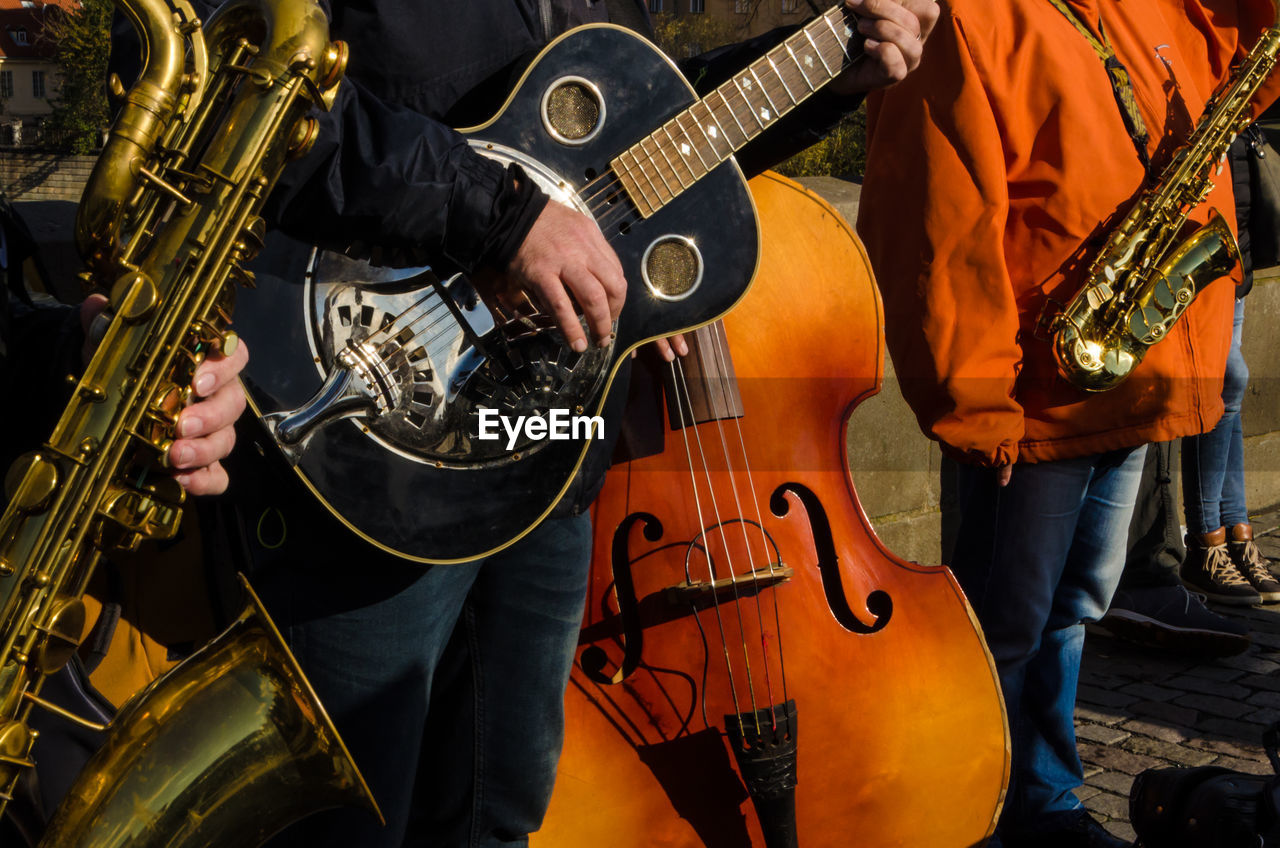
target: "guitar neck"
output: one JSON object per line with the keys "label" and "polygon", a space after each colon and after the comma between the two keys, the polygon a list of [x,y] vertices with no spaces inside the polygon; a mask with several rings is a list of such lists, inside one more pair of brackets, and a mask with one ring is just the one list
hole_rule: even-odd
{"label": "guitar neck", "polygon": [[615,158],[609,165],[643,217],[648,218],[835,77],[854,60],[849,43],[855,34],[856,17],[841,4],[827,11],[703,98]]}

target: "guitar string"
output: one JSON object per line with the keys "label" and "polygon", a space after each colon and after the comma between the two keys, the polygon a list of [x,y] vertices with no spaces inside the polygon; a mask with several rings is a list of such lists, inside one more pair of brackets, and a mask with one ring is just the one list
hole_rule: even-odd
{"label": "guitar string", "polygon": [[[776,563],[770,555],[764,528],[764,517],[760,506],[749,455],[741,425],[741,416],[736,414],[733,418],[737,439],[737,446],[741,454],[743,467],[759,531],[758,540],[768,575],[772,578],[778,577],[780,562]],[[770,594],[774,617],[780,684],[782,691],[781,704],[789,700],[785,664],[785,651],[776,587]],[[714,333],[714,350],[720,374],[728,375],[730,358],[727,349],[727,331],[719,321],[720,332]],[[756,601],[762,644],[762,654],[765,658],[767,673],[769,652],[765,640],[765,629],[759,601],[760,589],[757,585]],[[770,682],[770,710],[779,702],[772,698],[772,686]],[[759,583],[759,574],[753,563],[752,576]],[[743,522],[744,545],[749,545],[746,535],[746,526]]]}
{"label": "guitar string", "polygon": [[[446,305],[437,292],[433,290],[393,317],[391,321],[367,337],[364,341],[378,347],[395,338],[405,329],[410,329],[420,319],[427,318]],[[452,332],[452,325],[448,325],[441,332],[428,336],[430,331],[447,319],[453,317],[453,313],[446,308],[444,313],[416,332],[400,344],[402,350],[414,342],[425,349],[436,344]],[[434,298],[439,299],[438,303],[422,313],[411,316],[404,328],[393,333],[386,332],[412,311]]]}
{"label": "guitar string", "polygon": [[[601,202],[597,202],[600,195],[613,190],[620,182],[616,174],[611,168],[606,174],[602,174],[585,184],[579,194],[579,196],[588,207],[593,215],[595,215],[602,210],[615,201],[618,197],[628,195],[625,187],[611,194]],[[699,105],[704,105],[719,125],[719,120],[715,118],[714,109],[707,101],[710,97],[710,93],[708,96],[697,101],[673,118],[667,123],[676,122],[677,127],[681,129],[688,141],[696,147],[696,142],[689,136],[687,131],[682,128],[678,122],[679,116],[688,115],[692,118],[692,109]],[[746,111],[750,113],[753,119],[760,126],[756,133],[757,134],[764,131],[767,127],[761,120],[754,106],[744,92],[735,84],[730,90],[730,97],[736,92],[737,96],[746,107]],[[845,62],[841,62],[841,73],[848,67],[852,67],[858,64],[866,58],[866,53],[860,53],[855,56],[851,56],[846,48],[846,45],[837,38],[836,44],[845,58]],[[766,85],[762,84],[762,90],[765,95],[767,101],[772,105],[772,99],[768,97],[769,92],[777,94],[786,93],[791,100],[790,91],[786,89],[785,81],[780,72],[775,72],[782,87],[779,91],[778,84]],[[729,88],[727,83],[715,89],[712,93],[719,93],[722,100],[728,108],[736,123],[741,127],[741,123],[736,118],[737,114],[736,109],[741,108],[730,103],[729,98],[725,96],[724,90]],[[641,140],[636,144],[629,148],[624,153],[632,151],[638,146],[643,152],[643,141],[650,139],[654,140],[655,151],[662,153],[662,145],[656,138],[658,130]],[[835,77],[831,77],[816,88],[811,85],[808,80],[798,62],[796,62],[797,68],[800,72],[801,77],[810,91],[805,98],[814,93],[824,85]],[[705,172],[708,173],[720,164],[727,160],[732,153],[739,149],[752,139],[756,135],[746,136],[744,131],[744,139],[742,143],[735,148],[727,155],[713,166]],[[662,179],[661,166],[653,153],[644,151],[645,161],[653,163],[655,172]],[[766,53],[765,57],[752,64],[749,69],[762,62],[775,52],[780,52],[782,47],[786,45],[790,40],[789,38],[788,41]],[[676,193],[671,192],[668,184],[668,193],[673,195],[670,200],[662,201],[661,205],[665,205],[675,198]],[[639,157],[633,153],[633,158],[636,160],[637,166],[643,168],[644,166]],[[671,169],[671,175],[676,178],[677,182],[681,182],[673,166]],[[792,104],[782,113],[784,114],[800,103],[793,101]],[[714,154],[718,156],[713,145],[708,142],[708,145]],[[772,123],[780,118],[780,115],[776,115],[769,121]],[[606,224],[601,218],[597,218],[601,221],[602,230]],[[686,164],[686,168],[692,176],[692,169]],[[827,13],[828,16],[837,9],[834,8]],[[594,193],[585,194],[583,193],[594,189]],[[694,177],[694,182],[701,178],[701,176]],[[822,49],[818,48],[819,55],[822,56]],[[850,13],[850,16],[857,19],[857,16]],[[664,124],[663,128],[659,129],[664,129],[668,124]],[[607,223],[612,226],[612,221]],[[828,28],[831,24],[828,20]],[[822,33],[826,30],[818,30]],[[593,207],[591,203],[597,203]],[[664,184],[667,181],[663,179]],[[682,156],[681,161],[684,161]]]}

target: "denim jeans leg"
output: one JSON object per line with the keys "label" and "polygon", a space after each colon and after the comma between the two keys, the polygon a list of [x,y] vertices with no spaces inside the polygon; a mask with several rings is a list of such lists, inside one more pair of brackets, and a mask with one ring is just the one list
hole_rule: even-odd
{"label": "denim jeans leg", "polygon": [[476,769],[470,846],[477,847],[527,845],[527,834],[538,828],[549,803],[564,734],[563,703],[584,610],[592,537],[589,515],[548,520],[518,544],[487,559],[466,606],[465,619],[475,684]]}
{"label": "denim jeans leg", "polygon": [[[1243,301],[1237,299],[1231,346],[1228,358],[1223,390],[1224,414],[1209,432],[1196,436],[1184,437],[1182,444],[1182,462],[1185,511],[1188,533],[1205,534],[1224,526],[1247,521],[1244,499],[1242,426],[1240,410],[1249,374],[1240,349],[1243,314]],[[1238,470],[1231,466],[1233,447],[1238,442],[1239,449]],[[1230,498],[1231,504],[1224,505],[1224,497]]]}
{"label": "denim jeans leg", "polygon": [[1220,506],[1221,524],[1229,528],[1240,523],[1250,523],[1245,497],[1243,430],[1241,410],[1249,379],[1249,370],[1242,353],[1242,329],[1244,317],[1244,299],[1237,299],[1236,304],[1232,339],[1224,381],[1223,395],[1224,407],[1224,419],[1231,418],[1231,427]]}
{"label": "denim jeans leg", "polygon": [[1075,749],[1073,714],[1084,622],[1104,614],[1122,570],[1129,523],[1146,450],[1140,448],[1085,458],[1016,466],[1008,488],[997,487],[993,471],[964,467],[959,474],[961,521],[952,568],[974,607],[995,660],[1010,719],[1013,768],[1001,829],[1022,829],[1045,816],[1080,806],[1072,791],[1082,783],[1082,768]]}
{"label": "denim jeans leg", "polygon": [[1119,581],[1125,558],[1124,544],[1140,482],[1144,448],[1138,448],[1126,457],[1124,451],[1106,455],[1096,463],[1060,582],[1055,590],[1053,605],[1038,654],[1029,665],[1023,696],[1033,712],[1056,719],[1036,724],[1033,733],[1025,734],[1031,776],[1024,782],[1024,798],[1030,809],[1055,811],[1074,808],[1078,803],[1071,792],[1083,779],[1074,730],[1074,710],[1086,622],[1098,620],[1105,614]]}
{"label": "denim jeans leg", "polygon": [[396,561],[365,548],[366,561],[350,560],[330,550],[328,560],[318,558],[263,575],[264,599],[369,785],[388,823],[383,827],[366,811],[344,809],[315,814],[289,830],[271,847],[326,848],[400,848],[413,802],[414,781],[436,664],[463,607],[463,602],[479,570],[475,565],[425,567]]}

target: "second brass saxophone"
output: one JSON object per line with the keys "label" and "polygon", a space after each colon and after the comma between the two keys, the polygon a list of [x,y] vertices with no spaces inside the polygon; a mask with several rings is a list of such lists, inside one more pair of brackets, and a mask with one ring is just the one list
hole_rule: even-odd
{"label": "second brass saxophone", "polygon": [[1230,272],[1239,261],[1238,246],[1225,219],[1214,209],[1208,223],[1184,239],[1182,234],[1190,212],[1208,197],[1216,171],[1233,139],[1250,121],[1250,99],[1274,69],[1280,49],[1280,14],[1275,25],[1265,30],[1253,49],[1216,90],[1185,145],[1178,149],[1155,183],[1145,190],[1088,267],[1085,284],[1051,323],[1052,345],[1059,371],[1066,380],[1087,391],[1098,392],[1116,387],[1130,375],[1150,347],[1163,339],[1196,296],[1210,282]]}

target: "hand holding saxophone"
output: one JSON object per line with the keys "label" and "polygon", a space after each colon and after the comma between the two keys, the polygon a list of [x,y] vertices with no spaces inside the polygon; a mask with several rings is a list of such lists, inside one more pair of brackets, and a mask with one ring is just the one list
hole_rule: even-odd
{"label": "hand holding saxophone", "polygon": [[[178,417],[175,440],[169,448],[167,462],[174,472],[174,478],[190,495],[214,495],[224,493],[230,480],[220,461],[229,455],[235,444],[234,424],[246,407],[246,398],[237,378],[248,361],[248,347],[241,341],[230,356],[216,355],[206,359],[196,369],[191,385],[194,400]],[[87,364],[101,337],[95,338],[90,328],[109,303],[103,295],[91,294],[80,305],[80,320],[87,340],[81,354]]]}
{"label": "hand holding saxophone", "polygon": [[177,427],[179,438],[170,447],[168,455],[169,463],[175,470],[175,478],[190,495],[218,495],[226,490],[229,479],[219,460],[229,455],[235,443],[234,424],[246,407],[246,396],[237,378],[248,360],[248,347],[241,341],[231,356],[216,356],[205,360],[197,369],[193,383],[194,394],[199,399],[180,414]]}

